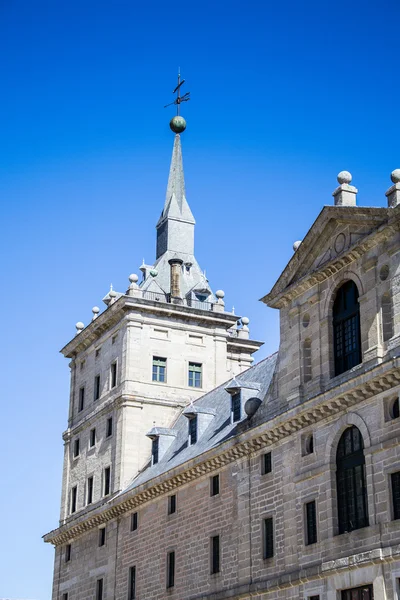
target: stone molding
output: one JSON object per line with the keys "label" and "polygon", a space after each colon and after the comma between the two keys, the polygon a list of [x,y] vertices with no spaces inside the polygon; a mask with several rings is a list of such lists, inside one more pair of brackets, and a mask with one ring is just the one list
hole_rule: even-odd
{"label": "stone molding", "polygon": [[[154,484],[151,480],[143,484],[136,490],[123,492],[110,501],[113,505],[108,507],[103,504],[98,513],[91,516],[86,513],[44,536],[44,541],[52,543],[56,546],[64,544],[88,531],[137,508],[141,505],[157,498],[195,480],[199,477],[209,474],[237,460],[257,452],[301,430],[388,390],[400,384],[400,358],[385,362],[369,372],[370,378],[366,379],[368,374],[357,376],[358,384],[353,380],[343,384],[337,388],[306,401],[309,406],[299,405],[289,411],[291,415],[284,413],[274,418],[270,423],[266,422],[244,432],[237,438],[233,438],[220,446],[176,468],[157,477],[165,478]],[[269,426],[268,430],[264,432],[265,426]]]}

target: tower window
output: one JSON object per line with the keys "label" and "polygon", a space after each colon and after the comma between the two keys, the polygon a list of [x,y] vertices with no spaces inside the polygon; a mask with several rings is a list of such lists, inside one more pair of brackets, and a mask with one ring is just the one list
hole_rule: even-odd
{"label": "tower window", "polygon": [[62,598],[62,600],[68,600],[68,593],[63,593]]}
{"label": "tower window", "polygon": [[202,364],[199,363],[189,362],[188,373],[188,383],[189,387],[202,388]]}
{"label": "tower window", "polygon": [[356,588],[349,589],[347,590],[343,590],[341,594],[341,600],[373,600],[373,585],[366,585]]}
{"label": "tower window", "polygon": [[93,476],[92,476],[88,478],[87,483],[87,503],[88,505],[92,503],[93,501],[93,486],[94,480]]}
{"label": "tower window", "polygon": [[78,409],[80,413],[84,408],[85,389],[86,388],[82,387],[79,390],[79,404]]}
{"label": "tower window", "polygon": [[74,486],[71,490],[71,514],[76,512],[77,506],[77,486]]}
{"label": "tower window", "polygon": [[176,495],[172,495],[168,497],[168,514],[170,515],[175,513],[176,511]]}
{"label": "tower window", "polygon": [[266,452],[268,453],[264,453],[261,457],[261,475],[265,475],[272,472],[272,459],[271,452]]}
{"label": "tower window", "polygon": [[131,531],[136,531],[138,528],[138,513],[136,512],[132,514],[131,515]]}
{"label": "tower window", "polygon": [[343,533],[364,527],[368,525],[367,492],[365,480],[365,462],[363,440],[360,432],[357,427],[351,426],[345,430],[340,439],[338,446],[336,459],[337,469],[337,493],[338,505],[339,533]]}
{"label": "tower window", "polygon": [[219,494],[220,488],[219,474],[215,475],[210,478],[210,494],[211,496],[215,496]]}
{"label": "tower window", "polygon": [[98,400],[100,397],[100,375],[96,375],[94,381],[94,400]]}
{"label": "tower window", "polygon": [[110,385],[111,389],[116,387],[117,383],[117,362],[113,362],[111,365],[110,372]]}
{"label": "tower window", "polygon": [[198,424],[197,415],[196,415],[190,419],[189,420],[189,425],[188,423],[189,429],[189,437],[190,445],[196,444],[197,440],[197,426]]}
{"label": "tower window", "polygon": [[96,600],[103,600],[103,579],[99,579],[96,583]]}
{"label": "tower window", "polygon": [[166,358],[158,357],[153,357],[152,372],[152,380],[158,382],[166,382],[166,362],[167,362]]}
{"label": "tower window", "polygon": [[389,410],[389,413],[391,420],[399,418],[400,414],[400,408],[399,397],[397,397],[391,402]]}
{"label": "tower window", "polygon": [[65,562],[69,562],[71,559],[71,544],[67,544],[65,547]]}
{"label": "tower window", "polygon": [[174,551],[167,553],[167,586],[165,587],[169,588],[174,587],[175,573],[175,553]]}
{"label": "tower window", "polygon": [[274,555],[274,546],[273,523],[273,519],[274,518],[270,517],[263,520],[263,558],[266,559],[272,558]]}
{"label": "tower window", "polygon": [[215,574],[220,572],[220,536],[218,535],[211,538],[211,574]]}
{"label": "tower window", "polygon": [[231,400],[231,406],[232,422],[236,422],[240,420],[241,418],[241,395],[240,391],[232,395]]}
{"label": "tower window", "polygon": [[80,452],[80,442],[79,438],[77,438],[74,440],[73,453],[73,457],[76,458],[79,456]]}
{"label": "tower window", "polygon": [[312,360],[311,343],[311,339],[306,339],[303,344],[303,378],[305,384],[312,379]]}
{"label": "tower window", "polygon": [[112,417],[110,417],[107,419],[106,426],[106,437],[110,437],[112,435],[113,431],[113,421]]}
{"label": "tower window", "polygon": [[89,439],[89,447],[94,447],[96,442],[96,429],[94,428],[90,430]]}
{"label": "tower window", "polygon": [[158,463],[159,457],[159,439],[158,437],[152,440],[152,463],[153,465]]}
{"label": "tower window", "polygon": [[353,281],[348,281],[339,288],[337,293],[333,308],[334,353],[335,363],[335,376],[345,372],[362,362],[361,351],[360,313],[358,300],[359,296],[357,287]]}
{"label": "tower window", "polygon": [[390,294],[383,294],[381,301],[382,328],[383,341],[386,342],[393,336],[393,329],[392,306],[392,300]]}
{"label": "tower window", "polygon": [[393,519],[395,520],[400,519],[400,471],[391,474],[392,501],[393,505]]}
{"label": "tower window", "polygon": [[101,547],[105,545],[106,537],[106,529],[107,528],[103,527],[99,529],[99,534],[98,543],[99,547]]}
{"label": "tower window", "polygon": [[306,513],[306,545],[310,545],[317,542],[317,527],[316,508],[316,504],[315,500],[310,502],[306,503],[305,507]]}
{"label": "tower window", "polygon": [[134,566],[129,568],[129,585],[128,600],[135,600],[136,596],[136,567]]}
{"label": "tower window", "polygon": [[104,470],[104,496],[106,496],[110,494],[111,484],[111,468],[107,466]]}

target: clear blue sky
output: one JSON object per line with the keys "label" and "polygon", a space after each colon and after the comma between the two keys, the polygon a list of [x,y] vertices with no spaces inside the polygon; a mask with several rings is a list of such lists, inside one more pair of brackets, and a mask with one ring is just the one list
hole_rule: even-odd
{"label": "clear blue sky", "polygon": [[156,222],[163,204],[173,140],[168,124],[174,110],[162,108],[171,98],[179,65],[193,99],[182,110],[189,126],[182,138],[188,199],[196,219],[196,254],[214,289],[225,289],[228,309],[234,304],[238,314],[249,316],[252,336],[267,341],[259,358],[276,350],[278,343],[278,314],[256,300],[267,293],[292,254],[293,241],[302,239],[324,204],[331,204],[338,171],[349,169],[359,190],[358,204],[384,206],[391,171],[399,166],[399,37],[400,5],[398,1],[263,1],[207,0],[183,2],[90,1],[0,0],[0,192],[3,228],[0,238],[2,262],[2,448],[0,598],[48,600],[51,590],[53,551],[40,537],[58,523],[63,444],[60,433],[66,428],[69,378],[67,363],[57,351],[74,335],[76,321],[90,322],[92,305],[99,305],[112,282],[117,290],[125,291],[131,271],[137,273],[143,257],[149,263],[154,260]]}

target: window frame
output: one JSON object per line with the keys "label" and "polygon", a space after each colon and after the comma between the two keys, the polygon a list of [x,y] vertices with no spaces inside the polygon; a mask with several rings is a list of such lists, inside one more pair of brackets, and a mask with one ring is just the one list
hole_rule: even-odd
{"label": "window frame", "polygon": [[[390,489],[391,493],[390,493],[392,513],[392,520],[394,521],[400,519],[400,471],[397,471],[390,473]],[[394,484],[396,479],[399,480]]]}
{"label": "window frame", "polygon": [[318,541],[317,504],[315,499],[309,501],[304,504],[305,532],[305,545],[310,546],[316,544]]}
{"label": "window frame", "polygon": [[169,589],[173,588],[175,584],[175,552],[174,550],[167,552],[167,577],[166,588]]}
{"label": "window frame", "polygon": [[95,375],[94,380],[94,401],[96,401],[100,399],[101,395],[101,377],[100,373],[99,373]]}
{"label": "window frame", "polygon": [[84,385],[79,388],[78,409],[78,411],[79,413],[83,411],[84,410],[85,398],[85,387]]}
{"label": "window frame", "polygon": [[168,516],[175,514],[177,511],[177,495],[175,494],[171,494],[173,495],[168,496],[168,508],[167,512]]}
{"label": "window frame", "polygon": [[136,565],[129,567],[128,584],[128,600],[135,600],[136,598]]}
{"label": "window frame", "polygon": [[167,357],[153,356],[152,359],[152,382],[159,383],[167,383]]}
{"label": "window frame", "polygon": [[102,547],[106,545],[106,526],[105,526],[98,528],[98,547]]}
{"label": "window frame", "polygon": [[137,511],[133,513],[131,513],[131,518],[130,531],[133,532],[138,530],[138,513]]}
{"label": "window frame", "polygon": [[107,418],[106,425],[106,439],[112,437],[113,433],[113,417],[111,416]]}
{"label": "window frame", "polygon": [[111,390],[117,387],[117,360],[115,360],[111,363],[110,368],[110,390]]}
{"label": "window frame", "polygon": [[87,484],[86,489],[87,487],[87,498],[86,505],[91,505],[93,502],[94,481],[94,476],[92,475],[87,478]]}
{"label": "window frame", "polygon": [[215,497],[220,495],[220,475],[219,473],[210,477],[210,495],[211,497]]}
{"label": "window frame", "polygon": [[104,580],[103,578],[99,578],[96,582],[96,600],[103,600],[104,592]]}
{"label": "window frame", "polygon": [[[188,361],[188,387],[196,389],[202,389],[203,379],[203,363],[193,362],[195,361]],[[200,374],[197,379],[196,374]]]}
{"label": "window frame", "polygon": [[221,552],[220,535],[218,534],[210,537],[210,543],[211,575],[218,575],[221,571]]}
{"label": "window frame", "polygon": [[96,429],[95,427],[91,429],[89,433],[89,448],[94,448],[96,444]]}
{"label": "window frame", "polygon": [[[350,279],[341,284],[336,291],[332,309],[333,352],[334,364],[334,377],[341,375],[358,365],[362,363],[361,322],[359,295],[359,291],[355,282]],[[349,335],[355,348],[350,351],[346,350],[346,343],[349,339]],[[351,294],[354,294],[353,303],[347,306]]]}
{"label": "window frame", "polygon": [[81,438],[77,437],[74,439],[73,446],[73,459],[77,459],[80,455],[80,439]]}
{"label": "window frame", "polygon": [[240,390],[235,393],[231,395],[231,422],[233,423],[238,422],[240,421],[242,417],[241,396],[241,392]]}
{"label": "window frame", "polygon": [[274,524],[274,520],[272,516],[268,516],[263,518],[262,534],[263,546],[263,560],[269,560],[275,557],[275,545]]}
{"label": "window frame", "polygon": [[188,425],[188,429],[189,445],[193,445],[196,444],[198,437],[198,418],[197,414],[195,415],[189,419]]}
{"label": "window frame", "polygon": [[71,501],[70,508],[70,514],[73,514],[77,512],[77,508],[78,490],[78,485],[74,485],[71,489],[71,494],[70,503]]}
{"label": "window frame", "polygon": [[263,476],[272,473],[272,452],[271,451],[267,452],[266,452],[261,455],[261,475]]}
{"label": "window frame", "polygon": [[109,496],[111,493],[111,466],[105,466],[103,472],[103,497]]}
{"label": "window frame", "polygon": [[152,465],[158,464],[159,460],[159,437],[156,437],[152,439],[152,448],[151,452],[152,456]]}
{"label": "window frame", "polygon": [[71,543],[67,543],[65,547],[65,563],[67,563],[71,561]]}

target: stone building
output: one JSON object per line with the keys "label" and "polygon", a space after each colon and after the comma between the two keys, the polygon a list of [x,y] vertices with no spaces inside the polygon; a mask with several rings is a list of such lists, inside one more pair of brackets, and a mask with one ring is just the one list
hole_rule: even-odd
{"label": "stone building", "polygon": [[263,303],[280,311],[280,344],[277,353],[251,367],[251,356],[261,344],[249,339],[248,321],[225,311],[222,292],[213,293],[194,257],[193,236],[194,220],[185,196],[179,134],[175,139],[166,203],[157,226],[157,255],[155,265],[142,265],[143,281],[132,275],[127,293],[109,292],[104,300],[108,308],[100,315],[96,307],[90,326],[77,325],[77,334],[62,351],[71,361],[71,387],[69,421],[66,433],[62,502],[59,527],[44,537],[55,546],[53,600],[229,599],[292,600],[379,600],[400,598],[400,408],[400,170],[394,171],[386,208],[359,208],[349,172],[340,172],[333,206],[325,206],[302,242],[295,243],[293,256]]}

